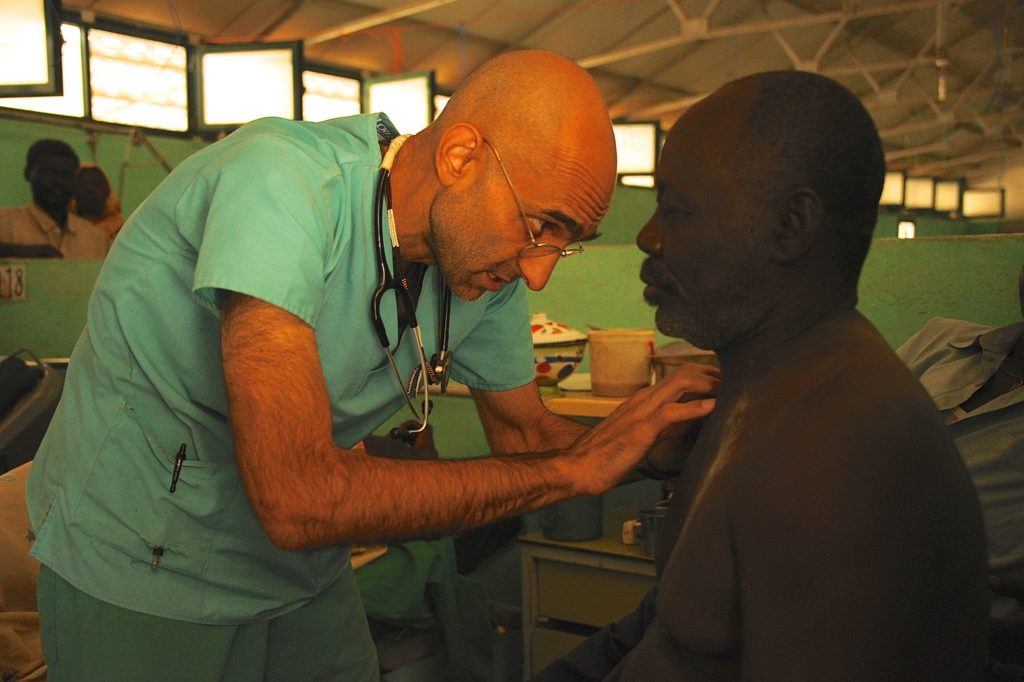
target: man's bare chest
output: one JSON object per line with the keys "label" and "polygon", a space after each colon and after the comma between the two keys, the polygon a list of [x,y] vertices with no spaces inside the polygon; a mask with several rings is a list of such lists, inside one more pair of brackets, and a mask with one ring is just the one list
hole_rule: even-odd
{"label": "man's bare chest", "polygon": [[658,547],[661,572],[659,580],[658,616],[669,637],[687,649],[714,656],[727,655],[737,649],[739,635],[735,564],[728,521],[728,476],[723,474],[721,458],[730,454],[723,451],[722,428],[714,428],[714,432],[699,440],[680,477],[670,505],[669,519]]}

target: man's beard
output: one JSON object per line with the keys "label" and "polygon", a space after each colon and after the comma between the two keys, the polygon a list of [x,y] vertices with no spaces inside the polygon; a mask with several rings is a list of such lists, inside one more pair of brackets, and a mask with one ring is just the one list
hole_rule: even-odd
{"label": "man's beard", "polygon": [[429,228],[426,240],[440,273],[454,294],[463,300],[472,301],[479,299],[483,295],[484,290],[472,284],[469,280],[473,273],[469,267],[469,257],[474,253],[476,246],[474,242],[460,243],[450,226],[457,224],[460,217],[459,207],[448,205],[437,196],[431,205],[428,221]]}
{"label": "man's beard", "polygon": [[670,303],[663,300],[657,307],[655,319],[658,329],[667,336],[682,338],[702,349],[717,350],[730,348],[740,343],[749,336],[766,314],[765,305],[755,296],[733,289],[728,292],[732,299],[718,297],[693,305],[675,301]]}
{"label": "man's beard", "polygon": [[713,350],[728,348],[743,342],[764,318],[770,309],[769,296],[764,293],[762,273],[752,271],[748,265],[739,261],[718,264],[718,273],[728,271],[733,273],[725,277],[718,276],[700,281],[691,281],[689,287],[684,287],[662,263],[654,263],[661,259],[649,259],[644,268],[645,280],[656,287],[658,295],[652,303],[656,306],[655,322],[659,330],[667,336],[682,338],[701,348]]}

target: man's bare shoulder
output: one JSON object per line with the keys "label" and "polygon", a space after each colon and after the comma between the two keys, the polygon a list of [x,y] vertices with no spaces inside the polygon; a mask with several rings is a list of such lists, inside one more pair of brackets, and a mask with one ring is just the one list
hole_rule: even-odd
{"label": "man's bare shoulder", "polygon": [[795,519],[825,514],[838,532],[842,528],[854,535],[871,527],[881,531],[898,522],[926,533],[944,521],[967,530],[977,516],[977,504],[972,485],[946,427],[927,394],[880,337],[850,335],[840,344],[814,355],[804,354],[802,363],[780,363],[779,372],[768,377],[769,388],[753,398],[731,426],[734,433],[727,437],[732,443],[729,505],[732,511],[756,519],[769,507],[787,507]]}
{"label": "man's bare shoulder", "polygon": [[90,245],[105,248],[109,247],[110,239],[104,230],[95,223],[89,220],[70,213],[68,215],[68,225],[71,231],[79,235],[82,240]]}
{"label": "man's bare shoulder", "polygon": [[39,229],[32,220],[30,212],[30,206],[22,206],[0,207],[0,241],[18,244],[39,243],[45,241]]}
{"label": "man's bare shoulder", "polygon": [[828,452],[860,454],[906,448],[944,448],[955,454],[943,423],[926,392],[876,331],[864,321],[853,325],[842,334],[823,333],[796,346],[789,355],[783,354],[762,380],[763,390],[750,392],[750,403],[742,426],[758,435],[748,443],[759,449],[800,450],[829,443]]}
{"label": "man's bare shoulder", "polygon": [[29,206],[25,205],[26,206],[0,206],[0,221],[7,221],[17,219],[24,219],[28,212]]}

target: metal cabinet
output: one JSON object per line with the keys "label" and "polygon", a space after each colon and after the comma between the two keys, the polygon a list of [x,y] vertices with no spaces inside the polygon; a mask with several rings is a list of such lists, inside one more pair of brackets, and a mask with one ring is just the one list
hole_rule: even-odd
{"label": "metal cabinet", "polygon": [[639,547],[624,545],[619,541],[617,530],[628,513],[611,514],[602,537],[591,541],[567,542],[551,540],[538,533],[521,536],[524,678],[528,678],[579,644],[591,633],[632,611],[646,592],[656,583],[653,559],[643,554]]}

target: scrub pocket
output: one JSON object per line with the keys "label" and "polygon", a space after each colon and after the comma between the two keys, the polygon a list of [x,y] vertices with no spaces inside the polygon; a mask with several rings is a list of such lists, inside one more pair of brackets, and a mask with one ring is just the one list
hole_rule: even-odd
{"label": "scrub pocket", "polygon": [[99,542],[110,545],[147,564],[201,577],[212,553],[213,544],[232,508],[244,495],[237,470],[232,464],[192,459],[183,460],[175,492],[170,492],[177,442],[159,443],[140,421],[128,403],[122,403],[96,458],[69,522]]}

